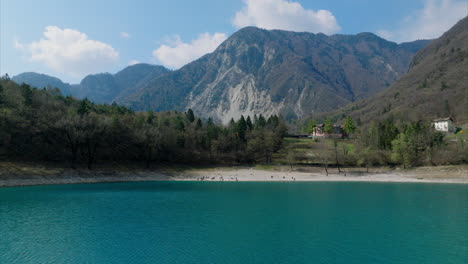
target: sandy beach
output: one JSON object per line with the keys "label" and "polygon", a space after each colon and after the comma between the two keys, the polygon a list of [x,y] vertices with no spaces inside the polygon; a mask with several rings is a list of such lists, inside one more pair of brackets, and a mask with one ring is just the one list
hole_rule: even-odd
{"label": "sandy beach", "polygon": [[286,166],[272,166],[266,169],[251,167],[226,167],[199,169],[190,169],[177,171],[172,169],[119,171],[107,170],[76,170],[66,169],[60,170],[44,169],[25,169],[12,172],[0,172],[0,187],[17,186],[86,183],[145,181],[200,181],[211,182],[227,181],[252,182],[256,181],[267,182],[290,182],[321,181],[360,182],[408,182],[431,183],[461,183],[468,184],[468,166],[427,167],[423,167],[406,170],[396,169],[374,168],[368,173],[362,168],[355,169],[345,168],[340,174],[336,168],[329,169],[327,175],[321,167],[308,168],[300,167],[292,169]]}
{"label": "sandy beach", "polygon": [[443,174],[431,174],[421,175],[421,171],[394,171],[377,173],[355,172],[343,172],[339,173],[334,171],[329,174],[313,172],[313,173],[297,171],[271,171],[252,169],[239,169],[235,170],[230,170],[198,171],[190,172],[187,176],[176,179],[179,180],[219,181],[270,181],[274,182],[289,181],[341,181],[345,182],[352,181],[377,182],[420,182],[443,183],[468,183],[468,171],[457,173]]}

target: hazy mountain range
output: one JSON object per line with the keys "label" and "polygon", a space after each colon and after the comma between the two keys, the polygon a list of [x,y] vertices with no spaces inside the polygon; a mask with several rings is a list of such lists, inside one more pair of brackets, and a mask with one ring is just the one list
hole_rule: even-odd
{"label": "hazy mountain range", "polygon": [[148,82],[170,71],[164,67],[160,66],[145,64],[137,64],[128,67],[115,74],[105,73],[95,74],[86,76],[79,84],[70,84],[62,82],[60,79],[46,75],[32,72],[28,72],[17,75],[12,78],[17,83],[24,83],[41,88],[46,87],[59,88],[64,95],[71,95],[80,98],[86,98],[97,103],[109,103],[114,102],[119,96],[126,96],[135,92],[140,83]]}
{"label": "hazy mountain range", "polygon": [[51,86],[60,88],[63,93],[101,103],[117,102],[137,110],[184,110],[191,108],[199,115],[226,122],[241,115],[265,114],[280,114],[289,119],[305,117],[317,113],[332,111],[355,101],[369,97],[385,89],[406,73],[414,54],[430,42],[425,40],[399,44],[385,40],[371,33],[363,33],[355,35],[331,35],[293,32],[277,30],[264,30],[252,27],[247,27],[235,33],[218,47],[215,51],[175,71],[170,71],[164,67],[145,64],[130,66],[114,75],[107,73],[86,76],[78,85],[67,84],[54,77],[32,73],[23,73],[12,78],[19,83],[24,82],[37,87]]}

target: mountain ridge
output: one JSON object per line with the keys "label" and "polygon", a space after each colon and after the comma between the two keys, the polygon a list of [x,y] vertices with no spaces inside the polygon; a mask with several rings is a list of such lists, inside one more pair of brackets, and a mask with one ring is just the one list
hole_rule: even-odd
{"label": "mountain ridge", "polygon": [[153,78],[164,74],[171,71],[162,66],[141,63],[129,66],[114,74],[108,73],[100,73],[88,75],[83,78],[79,84],[72,84],[66,83],[55,77],[44,74],[29,72],[22,73],[12,77],[12,80],[19,84],[24,83],[40,88],[47,87],[58,88],[65,95],[71,95],[80,98],[87,98],[92,101],[98,103],[112,103],[117,97],[135,92],[139,83],[149,77]]}
{"label": "mountain ridge", "polygon": [[414,53],[407,47],[383,39],[372,33],[363,33],[356,35],[328,35],[278,30],[266,30],[253,27],[246,27],[236,32],[219,46],[215,51],[168,74],[144,84],[138,92],[118,99],[117,102],[138,110],[153,110],[157,111],[193,109],[198,114],[216,119],[226,123],[232,118],[238,118],[243,115],[265,114],[263,115],[281,114],[288,119],[300,118],[311,113],[328,111],[359,99],[365,98],[385,88],[407,71],[408,66]]}
{"label": "mountain ridge", "polygon": [[412,61],[408,72],[387,89],[371,97],[345,107],[332,115],[341,117],[351,116],[366,123],[372,120],[391,118],[395,119],[424,120],[428,121],[437,118],[450,116],[459,122],[468,122],[468,17],[465,17],[439,38],[435,40],[415,55]]}
{"label": "mountain ridge", "polygon": [[242,115],[268,115],[279,114],[288,119],[300,118],[313,114],[330,111],[361,99],[367,98],[388,87],[407,71],[414,53],[428,44],[428,39],[398,44],[384,39],[372,33],[365,32],[354,35],[327,35],[320,33],[296,32],[280,30],[267,30],[254,27],[245,27],[234,33],[214,51],[174,71],[170,71],[163,67],[145,64],[130,66],[115,74],[102,73],[86,76],[79,84],[69,85],[62,89],[79,98],[87,98],[98,103],[116,102],[136,110],[148,110],[161,111],[176,110],[183,111],[192,108],[197,114],[227,123],[231,118],[237,119]]}

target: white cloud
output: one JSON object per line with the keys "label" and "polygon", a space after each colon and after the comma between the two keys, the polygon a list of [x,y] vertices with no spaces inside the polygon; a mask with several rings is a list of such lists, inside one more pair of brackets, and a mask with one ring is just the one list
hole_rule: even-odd
{"label": "white cloud", "polygon": [[130,66],[137,64],[138,64],[141,62],[137,60],[130,60],[128,64]]}
{"label": "white cloud", "polygon": [[70,29],[64,29],[54,26],[47,26],[41,39],[28,44],[23,44],[16,41],[14,46],[25,53],[24,54],[30,61],[43,63],[50,68],[58,72],[77,78],[89,74],[107,70],[118,62],[119,58],[119,53],[112,47],[105,43],[89,39],[87,35],[76,30]]}
{"label": "white cloud", "polygon": [[283,0],[244,0],[245,5],[241,11],[237,12],[233,20],[234,26],[238,28],[249,26],[254,26],[266,29],[278,29],[294,31],[300,31],[317,33],[321,32],[327,34],[332,34],[338,32],[340,28],[333,14],[327,10],[312,10],[303,8],[300,3]]}
{"label": "white cloud", "polygon": [[121,32],[120,35],[121,38],[123,38],[127,39],[131,37],[129,33],[125,32]]}
{"label": "white cloud", "polygon": [[176,35],[169,43],[162,45],[157,49],[153,51],[153,56],[163,65],[170,68],[179,68],[188,63],[201,57],[206,54],[214,51],[227,37],[225,33],[216,33],[212,34],[204,33],[199,35],[197,39],[193,39],[190,43],[186,43],[181,40],[180,36]]}
{"label": "white cloud", "polygon": [[390,30],[378,30],[377,33],[384,38],[399,42],[410,41],[421,39],[431,39],[439,37],[453,26],[459,20],[463,18],[467,15],[468,2],[465,0],[424,0],[424,5],[422,9],[415,12],[403,20],[396,29]]}

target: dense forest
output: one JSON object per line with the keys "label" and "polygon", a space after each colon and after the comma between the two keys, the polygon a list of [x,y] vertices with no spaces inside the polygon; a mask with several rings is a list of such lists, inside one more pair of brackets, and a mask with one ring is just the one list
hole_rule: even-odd
{"label": "dense forest", "polygon": [[203,120],[195,116],[192,110],[185,112],[172,111],[159,113],[149,112],[135,112],[119,105],[95,104],[86,99],[79,100],[69,96],[63,96],[58,89],[41,89],[33,88],[25,84],[19,85],[10,80],[6,74],[0,81],[0,160],[69,163],[72,168],[85,167],[90,169],[97,163],[137,162],[148,168],[160,164],[233,164],[263,162],[271,162],[273,153],[281,149],[287,129],[283,121],[277,116],[266,118],[261,115],[233,120],[226,126],[216,124],[211,120]]}
{"label": "dense forest", "polygon": [[[141,168],[156,168],[160,165],[182,164],[197,165],[225,165],[269,163],[296,165],[310,165],[342,167],[347,166],[396,166],[409,167],[427,165],[461,164],[468,163],[467,133],[463,131],[450,135],[435,131],[429,122],[414,122],[390,119],[373,121],[365,124],[348,116],[344,121],[343,126],[348,138],[303,139],[298,145],[291,144],[291,139],[283,140],[287,133],[287,125],[278,115],[266,118],[262,115],[232,120],[225,126],[197,117],[191,109],[186,112],[171,111],[167,112],[136,112],[116,104],[96,104],[86,99],[79,100],[69,96],[63,96],[58,89],[37,89],[25,84],[18,85],[6,76],[0,80],[0,160],[44,162],[66,164],[73,168],[92,168],[97,164],[140,164]],[[303,124],[303,133],[310,133],[317,124],[315,120]],[[325,132],[330,134],[335,124],[330,117],[325,122]]]}

